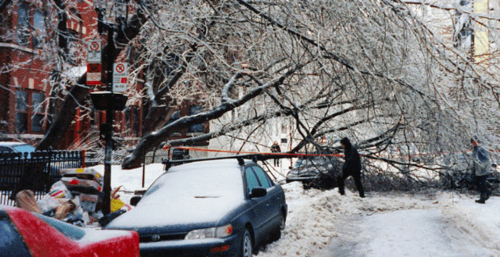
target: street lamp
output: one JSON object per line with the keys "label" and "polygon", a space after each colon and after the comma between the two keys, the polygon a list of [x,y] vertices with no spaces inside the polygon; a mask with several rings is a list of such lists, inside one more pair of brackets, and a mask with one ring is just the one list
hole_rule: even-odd
{"label": "street lamp", "polygon": [[104,194],[103,205],[103,212],[105,216],[111,212],[111,174],[113,134],[113,125],[114,111],[120,111],[124,109],[127,100],[127,96],[113,92],[113,64],[117,54],[114,39],[114,32],[119,29],[124,32],[127,13],[127,5],[125,0],[119,0],[115,8],[116,16],[118,24],[105,21],[106,8],[104,0],[96,0],[96,11],[98,15],[98,30],[99,34],[103,35],[106,29],[108,33],[107,45],[106,50],[102,56],[101,62],[106,64],[103,70],[106,70],[106,91],[96,92],[91,92],[91,99],[96,110],[106,110],[106,123],[101,126],[101,134],[103,134],[105,139],[105,160],[104,181],[103,190]]}

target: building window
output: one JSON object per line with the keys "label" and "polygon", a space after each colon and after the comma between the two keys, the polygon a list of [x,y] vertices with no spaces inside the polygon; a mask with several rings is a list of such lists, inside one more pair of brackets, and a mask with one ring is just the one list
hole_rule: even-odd
{"label": "building window", "polygon": [[131,114],[130,107],[127,107],[125,111],[125,125],[126,133],[127,135],[131,135],[130,127],[131,128],[130,122]]}
{"label": "building window", "polygon": [[27,92],[23,91],[16,91],[16,127],[17,133],[25,133],[27,132],[28,112],[28,106],[27,104],[28,100],[28,96]]}
{"label": "building window", "polygon": [[140,111],[139,107],[134,107],[133,109],[134,113],[133,122],[133,131],[134,135],[140,136],[140,118],[139,111]]}
{"label": "building window", "polygon": [[[204,126],[202,123],[198,123],[200,124],[197,124],[190,126],[188,132],[195,133],[203,133],[204,131]],[[189,107],[189,114],[190,116],[195,115],[199,113],[203,112],[203,108],[201,106],[195,105],[193,105]]]}
{"label": "building window", "polygon": [[43,109],[44,95],[41,93],[32,93],[32,97],[31,106],[32,110],[31,121],[31,132],[34,133],[39,133],[43,132]]}
{"label": "building window", "polygon": [[43,105],[44,101],[44,95],[42,92],[38,92],[16,91],[16,127],[17,133],[43,133],[43,116],[44,109]]}
{"label": "building window", "polygon": [[125,125],[129,135],[132,136],[139,136],[140,134],[140,118],[139,111],[140,111],[139,107],[129,106],[125,111]]}
{"label": "building window", "polygon": [[18,19],[16,32],[17,36],[18,44],[22,46],[28,46],[29,44],[29,7],[28,5],[24,3],[20,3],[18,6]]}
{"label": "building window", "polygon": [[[177,109],[171,116],[167,123],[168,124],[169,124],[175,121],[180,118],[179,112]],[[174,136],[180,136],[180,133],[177,131],[176,131],[171,134]]]}
{"label": "building window", "polygon": [[43,36],[45,28],[44,17],[43,13],[39,10],[36,10],[34,14],[34,23],[35,35],[33,39],[34,47],[35,48],[42,48],[42,47],[41,43],[44,42],[41,40]]}

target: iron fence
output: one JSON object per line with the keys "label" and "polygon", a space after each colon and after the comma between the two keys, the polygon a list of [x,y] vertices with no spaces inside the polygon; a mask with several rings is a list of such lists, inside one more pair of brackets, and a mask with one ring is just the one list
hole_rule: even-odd
{"label": "iron fence", "polygon": [[44,196],[48,191],[53,183],[61,179],[59,171],[65,168],[79,168],[85,166],[85,151],[34,151],[36,152],[26,153],[0,152],[0,204],[9,205],[14,206],[15,194],[21,190],[25,189],[29,189],[33,191],[37,200]]}

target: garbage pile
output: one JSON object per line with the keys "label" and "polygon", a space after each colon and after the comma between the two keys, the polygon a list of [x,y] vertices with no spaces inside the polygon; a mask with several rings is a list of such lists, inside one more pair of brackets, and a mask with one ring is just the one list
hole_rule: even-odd
{"label": "garbage pile", "polygon": [[88,226],[105,226],[113,219],[117,217],[131,208],[120,200],[117,193],[120,187],[116,188],[111,194],[111,213],[105,216],[102,211],[104,194],[102,191],[102,185],[103,181],[102,177],[97,171],[92,168],[82,168],[80,169],[64,169],[60,171],[62,178],[51,186],[49,193],[37,202],[35,200],[34,193],[30,190],[24,190],[19,192],[16,196],[16,203],[18,207],[37,213],[56,218],[71,224],[83,227]]}

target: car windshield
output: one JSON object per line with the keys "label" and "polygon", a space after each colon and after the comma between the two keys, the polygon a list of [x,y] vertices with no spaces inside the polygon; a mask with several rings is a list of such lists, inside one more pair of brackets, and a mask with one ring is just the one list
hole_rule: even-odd
{"label": "car windshield", "polygon": [[77,227],[60,221],[49,217],[38,214],[33,214],[35,215],[49,225],[53,227],[63,234],[67,237],[73,240],[78,240],[82,239],[85,235],[85,231],[84,230]]}
{"label": "car windshield", "polygon": [[23,153],[26,152],[30,153],[34,151],[36,149],[32,146],[27,144],[23,144],[21,145],[16,145],[12,147],[13,149],[14,147],[15,151]]}
{"label": "car windshield", "polygon": [[211,162],[207,161],[182,165],[171,168],[171,171],[165,173],[150,187],[141,203],[148,201],[150,199],[160,197],[163,199],[182,198],[186,197],[203,198],[236,197],[244,198],[243,182],[241,168],[235,160],[231,162],[225,161]]}
{"label": "car windshield", "polygon": [[20,145],[16,145],[11,147],[17,152],[22,153],[28,152],[28,158],[32,157],[31,156],[31,153],[35,151],[35,148],[32,146],[28,144],[24,144]]}

